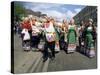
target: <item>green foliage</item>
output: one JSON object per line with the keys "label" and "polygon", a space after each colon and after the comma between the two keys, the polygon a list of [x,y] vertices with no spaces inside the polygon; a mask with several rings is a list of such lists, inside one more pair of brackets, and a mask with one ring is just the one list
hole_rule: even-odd
{"label": "green foliage", "polygon": [[20,20],[22,16],[26,16],[26,10],[23,5],[23,4],[15,2],[14,5],[14,16],[16,16],[20,18]]}

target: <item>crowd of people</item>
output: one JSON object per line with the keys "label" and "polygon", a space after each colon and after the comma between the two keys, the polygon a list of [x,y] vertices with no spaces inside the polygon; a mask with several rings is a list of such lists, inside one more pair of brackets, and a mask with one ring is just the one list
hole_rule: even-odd
{"label": "crowd of people", "polygon": [[72,19],[69,21],[68,22],[65,18],[62,22],[63,23],[58,23],[54,18],[45,16],[42,19],[42,21],[39,21],[31,15],[32,16],[24,17],[23,20],[19,23],[20,22],[15,22],[14,30],[16,35],[16,32],[21,35],[22,41],[22,46],[25,51],[29,51],[34,49],[35,50],[41,50],[43,52],[43,56],[44,62],[48,59],[49,55],[49,49],[51,52],[51,59],[54,59],[55,57],[55,52],[60,52],[58,51],[63,50],[67,53],[73,53],[78,50],[80,52],[85,54],[86,56],[91,57],[95,57],[96,49],[95,51],[96,47],[96,28],[94,24],[93,26],[93,20],[91,19],[85,20],[87,21],[82,21],[80,25],[79,26],[75,24],[75,23],[74,19]]}

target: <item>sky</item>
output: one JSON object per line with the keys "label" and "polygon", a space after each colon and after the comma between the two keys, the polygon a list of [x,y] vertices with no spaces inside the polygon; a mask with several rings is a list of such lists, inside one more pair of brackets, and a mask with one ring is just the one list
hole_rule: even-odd
{"label": "sky", "polygon": [[61,20],[65,19],[69,20],[82,10],[85,6],[81,5],[73,5],[65,4],[61,4],[47,3],[34,3],[28,2],[24,2],[24,4],[25,8],[30,9],[34,11],[39,11],[43,13],[44,14],[48,14],[46,15],[51,16],[57,19]]}

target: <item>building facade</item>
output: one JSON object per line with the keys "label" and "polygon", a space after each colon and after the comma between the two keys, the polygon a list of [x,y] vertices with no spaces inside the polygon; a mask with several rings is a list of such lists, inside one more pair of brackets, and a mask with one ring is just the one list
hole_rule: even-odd
{"label": "building facade", "polygon": [[97,24],[97,6],[87,6],[81,10],[78,14],[73,17],[75,20],[76,24],[78,24],[79,25],[83,20],[83,22],[88,19],[90,18],[93,19],[93,22],[96,26]]}

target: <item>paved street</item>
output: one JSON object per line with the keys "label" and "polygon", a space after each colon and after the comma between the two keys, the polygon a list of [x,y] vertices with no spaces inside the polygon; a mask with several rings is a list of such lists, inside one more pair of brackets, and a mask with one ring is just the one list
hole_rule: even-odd
{"label": "paved street", "polygon": [[67,54],[63,51],[61,51],[58,53],[56,53],[56,57],[55,60],[51,61],[53,60],[49,59],[44,63],[41,61],[43,61],[42,57],[42,53],[39,51],[32,51],[32,50],[28,52],[23,51],[21,44],[21,37],[20,39],[18,35],[14,35],[14,73],[24,73],[39,72],[45,72],[49,71],[47,72],[56,71],[62,71],[73,70],[88,69],[93,69],[97,67],[96,57],[91,59],[77,52],[69,54]]}

